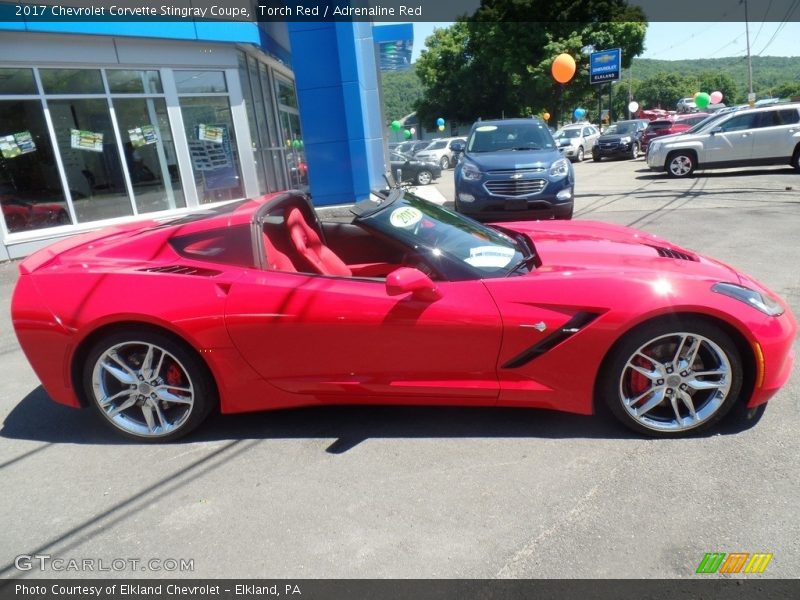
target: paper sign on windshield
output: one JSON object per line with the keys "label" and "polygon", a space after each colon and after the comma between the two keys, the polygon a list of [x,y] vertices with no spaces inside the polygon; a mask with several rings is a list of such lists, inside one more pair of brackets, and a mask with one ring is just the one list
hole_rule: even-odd
{"label": "paper sign on windshield", "polygon": [[501,268],[507,266],[511,261],[515,254],[515,249],[499,246],[481,246],[470,249],[470,256],[463,260],[474,267],[483,268]]}

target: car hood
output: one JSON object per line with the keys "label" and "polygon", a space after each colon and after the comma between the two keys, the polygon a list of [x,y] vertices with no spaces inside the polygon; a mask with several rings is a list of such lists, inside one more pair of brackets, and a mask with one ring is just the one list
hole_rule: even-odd
{"label": "car hood", "polygon": [[481,153],[468,153],[464,156],[483,171],[540,168],[544,169],[549,168],[552,162],[561,158],[560,152],[556,148],[550,149],[518,151],[504,151]]}
{"label": "car hood", "polygon": [[628,137],[632,138],[636,135],[632,133],[627,133],[625,134],[615,134],[601,135],[597,142],[611,143],[609,142],[618,142],[624,137]]}
{"label": "car hood", "polygon": [[680,247],[652,234],[619,225],[589,221],[535,221],[527,222],[504,223],[502,227],[524,234],[532,241],[542,262],[542,269],[570,271],[576,273],[588,271],[613,271],[619,275],[627,273],[633,276],[644,272],[700,278],[717,281],[741,282],[739,274],[729,266]]}

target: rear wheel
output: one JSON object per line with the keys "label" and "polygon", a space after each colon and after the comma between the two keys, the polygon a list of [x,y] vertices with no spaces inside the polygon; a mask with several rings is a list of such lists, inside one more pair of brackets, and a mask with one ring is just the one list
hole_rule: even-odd
{"label": "rear wheel", "polygon": [[205,364],[191,349],[165,333],[127,329],[104,337],[90,349],[82,371],[84,395],[106,423],[123,435],[140,441],[155,442],[172,440],[187,434],[204,420],[217,403],[216,386]]}
{"label": "rear wheel", "polygon": [[693,154],[681,151],[677,151],[669,155],[667,159],[667,172],[670,177],[677,178],[689,177],[694,171],[696,167],[696,161]]}
{"label": "rear wheel", "polygon": [[722,419],[737,401],[742,387],[743,373],[741,357],[735,344],[727,334],[717,326],[702,320],[688,318],[677,321],[651,323],[633,330],[618,345],[605,363],[598,390],[611,411],[622,423],[635,431],[656,437],[678,437],[709,428]]}
{"label": "rear wheel", "polygon": [[419,185],[426,185],[430,184],[433,178],[431,172],[427,170],[422,170],[417,173],[416,179],[416,183]]}
{"label": "rear wheel", "polygon": [[578,148],[576,159],[577,162],[581,162],[583,161],[585,156],[585,152],[582,146]]}
{"label": "rear wheel", "polygon": [[792,160],[792,165],[794,169],[800,172],[800,145],[798,145],[794,152]]}

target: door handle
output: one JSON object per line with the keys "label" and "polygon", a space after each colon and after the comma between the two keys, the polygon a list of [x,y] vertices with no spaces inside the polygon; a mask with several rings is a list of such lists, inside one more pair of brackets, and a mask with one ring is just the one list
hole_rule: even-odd
{"label": "door handle", "polygon": [[748,133],[742,133],[741,136],[743,138],[749,137],[752,134]]}

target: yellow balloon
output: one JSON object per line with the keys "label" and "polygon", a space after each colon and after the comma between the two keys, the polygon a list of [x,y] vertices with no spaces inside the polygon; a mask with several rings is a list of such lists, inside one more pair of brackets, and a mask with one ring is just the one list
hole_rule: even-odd
{"label": "yellow balloon", "polygon": [[549,112],[545,111],[542,115],[542,116],[545,121],[549,121],[549,120],[551,116]]}

